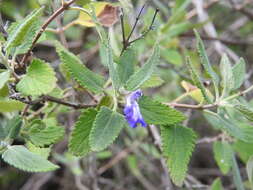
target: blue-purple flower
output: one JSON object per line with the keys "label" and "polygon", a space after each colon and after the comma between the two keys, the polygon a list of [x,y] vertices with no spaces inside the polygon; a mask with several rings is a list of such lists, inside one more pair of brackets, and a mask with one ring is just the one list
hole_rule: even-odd
{"label": "blue-purple flower", "polygon": [[142,127],[146,127],[147,125],[143,118],[138,104],[137,101],[142,95],[142,94],[141,90],[136,90],[126,97],[126,104],[124,109],[124,113],[125,117],[128,122],[130,126],[134,128],[137,127],[138,123],[140,123]]}

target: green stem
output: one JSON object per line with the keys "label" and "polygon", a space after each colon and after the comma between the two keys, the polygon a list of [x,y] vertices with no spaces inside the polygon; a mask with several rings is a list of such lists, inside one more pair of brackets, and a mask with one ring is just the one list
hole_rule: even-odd
{"label": "green stem", "polygon": [[252,90],[253,90],[253,85],[251,86],[247,89],[243,91],[239,92],[224,99],[222,100],[224,101],[228,101],[238,97],[246,94]]}

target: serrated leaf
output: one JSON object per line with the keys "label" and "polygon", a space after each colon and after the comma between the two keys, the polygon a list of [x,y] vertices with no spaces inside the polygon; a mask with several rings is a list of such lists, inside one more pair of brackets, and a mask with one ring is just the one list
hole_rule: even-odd
{"label": "serrated leaf", "polygon": [[113,53],[110,43],[109,39],[107,40],[106,40],[101,44],[103,50],[104,49],[105,51],[106,61],[105,63],[106,65],[109,69],[109,74],[112,81],[112,82],[114,89],[118,89],[120,86],[120,80],[118,70],[117,71],[116,66],[113,60]]}
{"label": "serrated leaf", "polygon": [[158,76],[154,76],[154,75],[152,76],[146,81],[141,85],[141,88],[152,88],[161,86],[164,82],[165,81]]}
{"label": "serrated leaf", "polygon": [[246,64],[243,58],[240,58],[240,59],[237,64],[233,66],[232,69],[234,79],[234,83],[233,90],[235,90],[239,88],[243,83],[245,79],[246,71]]}
{"label": "serrated leaf", "polygon": [[10,72],[9,71],[5,71],[1,73],[0,74],[0,89],[2,89],[7,81],[8,81],[10,76]]}
{"label": "serrated leaf", "polygon": [[[64,135],[64,128],[59,126],[50,125],[48,126],[43,126],[41,127],[36,124],[36,125],[31,126],[28,133],[28,138],[34,145],[43,147],[43,146],[52,144],[56,142],[61,139]],[[44,124],[42,123],[41,123],[42,125]]]}
{"label": "serrated leaf", "polygon": [[35,145],[30,142],[26,144],[29,151],[42,157],[46,159],[48,158],[51,150],[51,148],[43,148],[35,146]]}
{"label": "serrated leaf", "polygon": [[89,137],[92,126],[97,114],[97,111],[94,109],[87,109],[81,114],[78,120],[75,125],[74,129],[71,135],[68,147],[69,147],[69,151],[76,156],[84,156],[91,151],[89,141]]}
{"label": "serrated leaf", "polygon": [[160,50],[158,44],[155,45],[155,46],[152,54],[148,61],[147,61],[143,67],[142,67],[136,72],[132,75],[126,83],[126,89],[130,91],[133,91],[139,88],[144,82],[150,78],[155,68],[159,61],[160,54]]}
{"label": "serrated leaf", "polygon": [[179,123],[185,119],[185,116],[180,112],[168,106],[164,105],[157,101],[155,101],[149,97],[143,96],[143,98],[142,96],[138,102],[138,105],[139,103],[141,113],[144,119],[148,124],[152,124],[159,125],[159,124],[164,125],[171,125]]}
{"label": "serrated leaf", "polygon": [[91,71],[86,67],[84,66],[78,57],[71,53],[67,51],[60,51],[59,54],[60,58],[62,62],[67,68],[73,78],[82,86],[95,93],[100,93],[103,91],[104,79],[99,75]]}
{"label": "serrated leaf", "polygon": [[94,123],[93,124],[89,139],[90,147],[91,145],[91,150],[96,151],[101,151],[108,147],[114,140],[118,137],[121,130],[126,124],[126,122],[123,115],[120,114],[114,111],[113,111],[106,107],[101,107],[101,108],[97,115]]}
{"label": "serrated leaf", "polygon": [[218,179],[215,179],[211,186],[210,190],[223,190],[223,188],[220,178],[216,178]]}
{"label": "serrated leaf", "polygon": [[3,160],[13,166],[19,169],[29,172],[46,172],[54,170],[58,168],[58,166],[50,162],[44,158],[38,155],[31,152],[26,148],[24,146],[16,145],[14,146],[9,146],[8,148],[2,155]]}
{"label": "serrated leaf", "polygon": [[232,67],[228,58],[226,54],[223,54],[222,58],[221,59],[220,67],[222,78],[222,82],[223,88],[222,97],[226,97],[230,92],[232,90],[234,86],[234,81]]}
{"label": "serrated leaf", "polygon": [[237,104],[239,105],[235,105],[234,108],[244,115],[244,117],[250,121],[253,121],[253,110],[249,107],[245,105],[241,104]]}
{"label": "serrated leaf", "polygon": [[24,104],[21,102],[14,100],[7,100],[9,99],[5,100],[6,99],[2,100],[0,98],[0,112],[6,113],[4,112],[10,112],[19,111],[23,109],[25,104]]}
{"label": "serrated leaf", "polygon": [[30,65],[29,66],[26,75],[21,79],[17,85],[17,90],[25,95],[29,95],[38,96],[43,94],[47,94],[49,93],[55,88],[57,79],[56,79],[54,70],[51,66],[42,60],[38,59],[34,59]]}
{"label": "serrated leaf", "polygon": [[162,145],[162,149],[163,155],[167,158],[168,158],[167,162],[171,178],[174,183],[179,186],[182,186],[187,170],[190,159],[191,156],[195,146],[196,140],[196,136],[195,132],[191,129],[183,126],[177,125],[179,126],[162,126],[161,129]]}
{"label": "serrated leaf", "polygon": [[25,37],[31,28],[32,24],[39,21],[37,20],[40,14],[42,13],[43,7],[42,8],[35,10],[31,13],[21,22],[15,27],[15,30],[14,30],[10,33],[6,43],[5,45],[5,49],[7,50],[11,47],[16,47],[20,45],[21,45],[22,42],[24,42]]}
{"label": "serrated leaf", "polygon": [[131,47],[127,48],[120,57],[119,64],[118,62],[117,68],[120,80],[121,85],[125,85],[126,82],[134,72],[135,60],[135,50],[134,52],[132,45]]}
{"label": "serrated leaf", "polygon": [[200,90],[204,98],[208,103],[212,103],[212,101],[208,95],[206,89],[201,80],[199,75],[193,66],[191,61],[190,58],[189,59],[188,57],[186,62],[189,70],[191,74],[191,77],[194,83]]}
{"label": "serrated leaf", "polygon": [[231,150],[229,144],[226,142],[220,142],[216,141],[218,142],[214,142],[213,146],[214,156],[215,160],[219,167],[221,171],[224,175],[228,173],[230,170],[232,165],[231,158]]}
{"label": "serrated leaf", "polygon": [[246,125],[243,123],[239,123],[234,120],[231,118],[228,119],[221,115],[210,111],[205,111],[205,116],[209,123],[213,125],[214,123],[214,127],[218,129],[221,129],[227,132],[232,136],[245,142],[249,142],[249,143],[253,142],[253,130],[252,126]]}
{"label": "serrated leaf", "polygon": [[216,96],[218,93],[219,79],[218,75],[215,72],[212,67],[210,63],[207,55],[205,49],[204,44],[200,37],[200,36],[197,31],[198,30],[194,30],[195,35],[197,39],[197,45],[198,53],[200,57],[201,63],[203,66],[205,70],[211,78],[213,82],[216,92]]}

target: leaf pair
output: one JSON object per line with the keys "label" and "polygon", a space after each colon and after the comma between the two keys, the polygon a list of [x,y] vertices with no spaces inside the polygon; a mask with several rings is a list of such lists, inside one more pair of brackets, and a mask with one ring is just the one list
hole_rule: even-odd
{"label": "leaf pair", "polygon": [[77,122],[71,135],[71,138],[69,142],[69,149],[72,154],[79,156],[83,156],[92,151],[101,151],[108,147],[118,136],[121,130],[126,124],[124,117],[120,114],[109,109],[109,108],[102,106],[98,113],[97,110],[92,108],[85,110],[81,115]]}

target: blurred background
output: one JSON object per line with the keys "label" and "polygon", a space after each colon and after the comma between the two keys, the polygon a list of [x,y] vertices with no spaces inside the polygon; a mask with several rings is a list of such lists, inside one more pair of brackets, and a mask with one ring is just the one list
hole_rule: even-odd
{"label": "blurred background", "polygon": [[[156,8],[160,10],[152,29],[145,38],[137,42],[136,53],[138,62],[142,63],[149,55],[155,42],[159,40],[161,48],[161,60],[155,73],[158,77],[154,79],[157,83],[156,87],[144,91],[144,93],[164,102],[170,102],[185,92],[181,84],[182,80],[188,81],[190,77],[184,64],[186,56],[190,56],[194,64],[200,69],[199,59],[196,50],[193,28],[197,29],[205,43],[208,55],[212,64],[219,71],[218,64],[222,54],[226,53],[234,64],[242,56],[247,61],[247,78],[243,88],[247,88],[252,83],[253,41],[253,0],[193,0],[189,1],[183,0],[152,0],[146,1],[140,0],[109,1],[123,7],[126,22],[125,29],[128,34],[142,6],[146,5],[132,38],[136,38],[149,27]],[[35,174],[23,172],[0,161],[0,190],[84,190],[88,189],[115,190],[138,190],[145,189],[149,190],[180,189],[173,186],[170,181],[164,161],[148,131],[144,128],[139,127],[135,129],[126,128],[116,142],[105,151],[98,153],[92,153],[83,158],[74,157],[67,152],[67,138],[80,112],[61,107],[54,115],[66,130],[66,138],[53,147],[52,160],[62,167],[53,172]],[[78,11],[68,10],[57,18],[49,27],[40,43],[33,50],[34,55],[51,63],[57,72],[59,86],[63,89],[72,88],[63,72],[52,41],[56,39],[71,51],[80,56],[85,63],[87,67],[107,75],[107,70],[99,63],[104,59],[99,50],[98,35],[94,28],[81,23]],[[230,175],[224,176],[220,171],[213,158],[212,144],[218,132],[213,130],[204,118],[201,111],[182,110],[189,118],[184,124],[194,129],[198,134],[198,142],[193,155],[185,183],[185,189],[209,189],[211,184],[217,177],[221,178],[225,189],[235,189]],[[21,20],[33,10],[44,5],[45,9],[43,19],[48,17],[60,6],[61,0],[0,0],[0,9],[3,25],[7,28],[12,22]],[[122,37],[120,21],[118,21],[108,29],[113,42],[112,46],[115,55],[119,55],[122,47]],[[246,144],[245,150],[239,149],[239,166],[243,166],[241,170],[242,176],[246,176],[244,164],[245,159],[253,154],[253,146]],[[89,102],[93,101],[88,94],[79,91],[71,93],[72,101]],[[6,113],[0,113],[0,123],[4,118]],[[187,99],[185,103],[194,103],[193,99]],[[247,98],[250,100],[253,96],[249,94]],[[14,142],[19,145],[24,142]]]}

